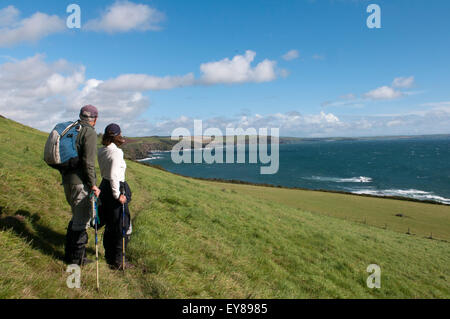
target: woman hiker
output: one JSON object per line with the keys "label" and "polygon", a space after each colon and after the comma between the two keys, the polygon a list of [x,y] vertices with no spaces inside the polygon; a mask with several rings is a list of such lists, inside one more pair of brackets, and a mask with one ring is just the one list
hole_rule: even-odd
{"label": "woman hiker", "polygon": [[98,150],[98,159],[101,175],[103,179],[100,185],[99,210],[99,217],[101,225],[105,225],[105,230],[103,240],[106,261],[112,269],[118,269],[123,270],[134,266],[126,261],[123,254],[128,243],[132,228],[128,204],[131,200],[131,192],[129,187],[125,180],[126,163],[124,159],[123,151],[119,148],[125,141],[121,134],[121,130],[119,125],[113,123],[108,125],[105,129],[102,141],[104,147]]}

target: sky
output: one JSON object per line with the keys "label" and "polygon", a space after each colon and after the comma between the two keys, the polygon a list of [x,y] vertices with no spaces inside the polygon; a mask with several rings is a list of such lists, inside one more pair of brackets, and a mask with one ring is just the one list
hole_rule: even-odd
{"label": "sky", "polygon": [[[225,128],[279,128],[281,136],[314,137],[437,134],[450,134],[450,19],[450,1],[442,0],[289,0],[277,1],[199,0],[67,1],[55,0],[49,1],[15,0],[0,2],[0,115],[48,132],[59,122],[77,119],[79,110],[83,105],[92,104],[99,108],[98,133],[111,122],[119,124],[125,136],[170,135],[175,128],[184,127],[192,130],[194,120],[203,120],[203,128],[216,127],[225,132]],[[366,22],[373,12],[366,12],[371,3],[380,7],[380,28],[369,28]],[[80,28],[69,28],[67,22],[74,22],[66,10],[71,3],[80,7]]]}

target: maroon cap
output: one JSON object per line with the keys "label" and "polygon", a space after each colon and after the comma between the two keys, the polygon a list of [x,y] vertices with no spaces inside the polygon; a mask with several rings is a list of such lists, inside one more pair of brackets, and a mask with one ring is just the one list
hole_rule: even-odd
{"label": "maroon cap", "polygon": [[83,107],[82,107],[80,111],[80,118],[86,118],[84,119],[93,118],[97,118],[98,116],[98,111],[96,107],[92,105],[87,105]]}

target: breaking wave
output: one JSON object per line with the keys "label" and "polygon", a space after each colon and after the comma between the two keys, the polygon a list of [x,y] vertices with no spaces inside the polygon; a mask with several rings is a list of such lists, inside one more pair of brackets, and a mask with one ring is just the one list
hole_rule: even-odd
{"label": "breaking wave", "polygon": [[347,178],[329,177],[313,176],[311,177],[305,178],[303,179],[308,179],[318,181],[328,182],[343,183],[370,183],[372,182],[372,178],[363,176]]}
{"label": "breaking wave", "polygon": [[438,202],[446,204],[450,204],[450,199],[445,197],[439,196],[431,192],[413,189],[404,190],[400,189],[387,189],[383,190],[363,189],[358,190],[354,190],[350,192],[357,194],[365,194],[377,196],[395,196],[406,197],[415,199],[420,200],[429,200]]}

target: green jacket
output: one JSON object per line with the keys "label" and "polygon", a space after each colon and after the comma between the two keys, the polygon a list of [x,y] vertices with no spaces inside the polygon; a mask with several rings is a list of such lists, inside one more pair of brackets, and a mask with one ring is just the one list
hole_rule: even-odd
{"label": "green jacket", "polygon": [[92,126],[86,121],[80,120],[81,129],[77,137],[76,143],[79,159],[79,165],[77,169],[65,172],[61,172],[63,184],[83,184],[87,185],[89,189],[96,185],[96,175],[95,164],[97,152],[97,135],[93,126]]}

